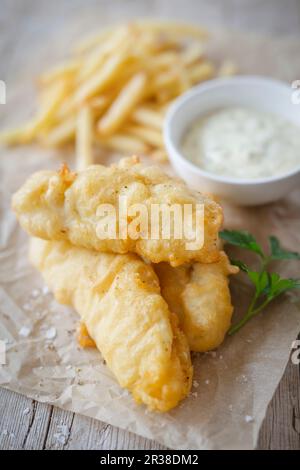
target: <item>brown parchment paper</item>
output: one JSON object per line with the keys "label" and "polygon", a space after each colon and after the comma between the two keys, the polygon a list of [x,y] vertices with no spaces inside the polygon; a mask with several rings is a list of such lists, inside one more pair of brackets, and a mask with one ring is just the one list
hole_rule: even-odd
{"label": "brown parchment paper", "polygon": [[[291,346],[300,329],[300,315],[299,302],[295,294],[287,295],[267,309],[265,313],[250,323],[234,337],[230,338],[215,352],[194,356],[194,385],[191,395],[178,408],[167,414],[151,413],[143,407],[135,405],[130,395],[119,387],[97,351],[79,349],[74,335],[78,319],[74,311],[56,303],[44,287],[40,276],[27,262],[27,237],[19,227],[10,209],[11,195],[31,172],[43,168],[57,168],[62,159],[73,165],[72,151],[66,151],[62,154],[34,146],[1,150],[0,161],[1,178],[0,289],[0,339],[6,342],[6,364],[0,367],[0,382],[2,386],[38,400],[89,416],[153,439],[169,447],[179,449],[250,449],[254,447],[267,406],[282,375],[290,354]],[[77,36],[88,29],[87,20],[79,26],[72,11],[71,20],[65,24],[38,26],[26,19],[29,25],[18,37],[18,44],[11,38],[0,45],[2,78],[7,82],[7,105],[0,105],[0,127],[20,122],[33,108],[33,84],[37,74],[66,53]],[[217,32],[212,37],[209,47],[216,60],[228,56],[238,63],[242,73],[263,74],[291,81],[300,78],[300,42],[296,40],[277,40]],[[244,209],[225,205],[225,226],[250,230],[262,241],[270,234],[277,235],[287,248],[299,250],[300,232],[300,193],[297,189],[287,198],[275,204],[257,208]],[[231,280],[236,319],[245,309],[250,295],[249,285],[241,277]],[[280,265],[282,275],[299,277],[299,263],[290,262]],[[95,28],[96,20],[90,14],[90,20]]]}

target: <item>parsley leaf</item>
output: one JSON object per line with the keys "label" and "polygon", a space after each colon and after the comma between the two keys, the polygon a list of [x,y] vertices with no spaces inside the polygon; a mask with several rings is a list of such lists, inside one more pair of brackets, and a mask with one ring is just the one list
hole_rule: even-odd
{"label": "parsley leaf", "polygon": [[294,259],[300,260],[300,254],[295,252],[288,251],[282,248],[278,239],[273,236],[269,236],[270,250],[270,254],[265,254],[253,235],[245,231],[225,230],[220,233],[221,238],[233,245],[241,247],[256,253],[260,256],[261,262],[259,271],[254,271],[242,261],[238,260],[231,260],[231,263],[237,266],[248,276],[255,288],[253,296],[246,312],[240,321],[229,329],[228,334],[231,335],[238,331],[243,326],[252,318],[262,311],[271,301],[286,291],[293,289],[300,289],[300,279],[281,278],[277,272],[270,273],[267,269],[268,264],[272,261],[285,259],[289,260]]}
{"label": "parsley leaf", "polygon": [[289,259],[295,259],[300,260],[300,253],[289,251],[282,248],[278,239],[274,236],[270,236],[269,239],[271,254],[271,256],[273,260]]}
{"label": "parsley leaf", "polygon": [[263,252],[253,235],[246,231],[226,230],[220,231],[220,237],[224,240],[233,245],[241,247],[257,253],[260,257],[264,258]]}

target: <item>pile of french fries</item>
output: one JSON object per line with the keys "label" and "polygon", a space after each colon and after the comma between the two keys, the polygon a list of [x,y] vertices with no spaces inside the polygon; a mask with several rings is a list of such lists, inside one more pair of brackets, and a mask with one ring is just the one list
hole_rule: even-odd
{"label": "pile of french fries", "polygon": [[[162,127],[164,116],[169,105],[176,97],[198,83],[211,78],[220,73],[204,53],[204,44],[207,34],[201,29],[192,25],[164,22],[138,21],[133,23],[117,26],[87,39],[75,48],[72,58],[40,76],[39,81],[39,108],[35,117],[22,127],[0,134],[0,141],[9,145],[29,143],[35,141],[47,146],[59,147],[68,143],[75,143],[78,170],[93,163],[95,146],[126,154],[151,155],[156,161],[163,161],[167,159],[162,136]],[[221,74],[228,75],[234,72],[228,65],[222,67]]]}

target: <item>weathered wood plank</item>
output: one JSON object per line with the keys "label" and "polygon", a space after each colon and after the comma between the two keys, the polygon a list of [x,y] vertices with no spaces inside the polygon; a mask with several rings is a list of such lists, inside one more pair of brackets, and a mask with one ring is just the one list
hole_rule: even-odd
{"label": "weathered wood plank", "polygon": [[11,449],[45,449],[60,450],[109,449],[162,449],[163,447],[157,443],[93,419],[79,415],[48,405],[40,403],[16,393],[0,388],[0,449],[6,450]]}
{"label": "weathered wood plank", "polygon": [[284,375],[280,383],[268,408],[267,414],[261,428],[258,443],[258,448],[263,449],[300,449],[300,367],[289,361]]}

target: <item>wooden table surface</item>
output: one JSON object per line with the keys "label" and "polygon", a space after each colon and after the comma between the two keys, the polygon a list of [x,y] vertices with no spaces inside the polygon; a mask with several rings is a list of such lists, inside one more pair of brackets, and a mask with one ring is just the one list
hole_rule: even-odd
{"label": "wooden table surface", "polygon": [[[43,404],[4,389],[0,389],[0,449],[163,449],[159,444],[95,420],[58,409],[53,406]],[[77,8],[82,11],[87,11],[90,3],[93,8],[104,5],[116,13],[116,20],[131,16],[147,14],[153,17],[157,14],[168,16],[172,2],[172,13],[184,19],[198,20],[209,27],[218,27],[278,35],[300,35],[300,0],[221,0],[200,0],[138,0],[91,1],[83,0],[72,0],[72,9]],[[261,428],[258,444],[258,449],[300,449],[300,367],[289,361],[283,377],[269,406],[265,420]],[[19,21],[18,27],[25,25],[29,14],[43,18],[44,7],[47,2],[40,0],[2,0],[0,12],[0,42],[8,47],[15,43],[13,35],[16,28],[15,19]],[[52,1],[54,21],[56,13],[55,4],[61,5],[60,0]],[[1,63],[0,76],[5,73],[5,64]]]}

